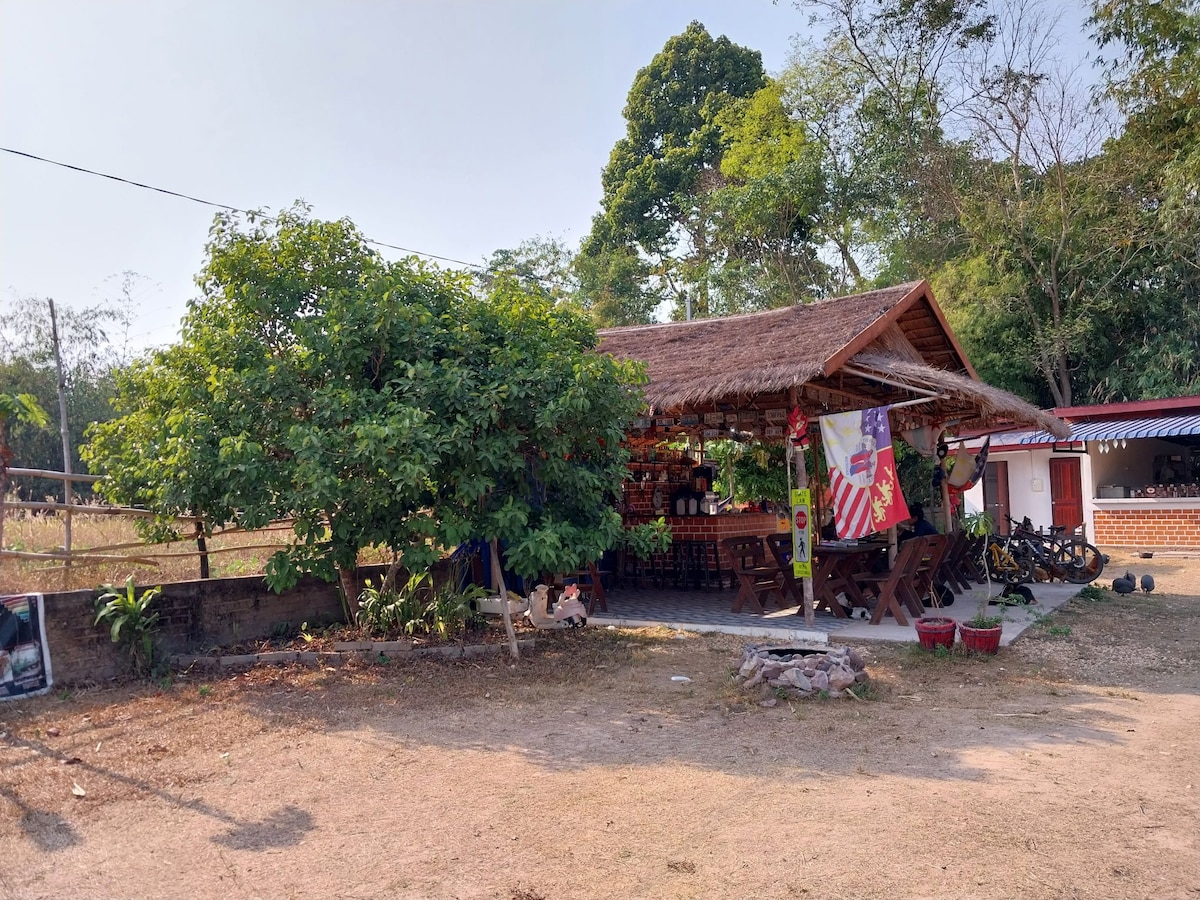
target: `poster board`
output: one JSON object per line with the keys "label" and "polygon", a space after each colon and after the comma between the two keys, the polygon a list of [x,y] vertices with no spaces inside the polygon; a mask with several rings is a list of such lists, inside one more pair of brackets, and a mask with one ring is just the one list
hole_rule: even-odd
{"label": "poster board", "polygon": [[792,489],[791,495],[793,534],[793,575],[798,578],[812,576],[811,555],[811,490],[805,489]]}
{"label": "poster board", "polygon": [[0,597],[0,701],[46,693],[53,684],[51,663],[45,629],[44,603],[42,594],[24,594]]}

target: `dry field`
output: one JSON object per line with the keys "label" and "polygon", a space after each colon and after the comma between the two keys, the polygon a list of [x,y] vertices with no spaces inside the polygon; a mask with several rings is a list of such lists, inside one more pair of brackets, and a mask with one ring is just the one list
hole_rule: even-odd
{"label": "dry field", "polygon": [[760,704],[768,695],[743,695],[729,682],[740,639],[598,629],[548,636],[521,662],[421,663],[331,670],[265,669],[209,681],[184,674],[168,684],[101,685],[0,706],[0,898],[497,898],[674,897],[1184,898],[1200,894],[1200,561],[1160,558],[1136,562],[1135,572],[1155,572],[1161,592],[1070,604],[992,659],[936,658],[907,645],[864,645],[873,681],[869,698]]}
{"label": "dry field", "polygon": [[[190,539],[163,545],[141,546],[132,520],[113,516],[76,516],[72,518],[72,550],[77,553],[91,551],[98,556],[135,556],[144,561],[73,562],[69,568],[53,561],[0,559],[0,593],[34,591],[49,592],[92,588],[105,583],[121,584],[131,573],[139,585],[195,580],[200,576],[196,540]],[[213,536],[207,543],[212,578],[261,573],[275,549],[285,546],[291,531],[285,524],[269,530]],[[22,510],[6,514],[3,539],[6,549],[48,553],[63,548],[64,528],[60,514],[35,514]],[[381,553],[368,550],[361,554],[361,563],[386,562]]]}

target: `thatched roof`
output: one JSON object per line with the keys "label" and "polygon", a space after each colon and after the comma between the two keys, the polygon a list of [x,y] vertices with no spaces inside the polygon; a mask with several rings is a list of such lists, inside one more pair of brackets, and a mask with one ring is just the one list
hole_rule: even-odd
{"label": "thatched roof", "polygon": [[601,331],[601,350],[622,358],[645,361],[650,379],[645,396],[654,407],[669,408],[698,405],[732,395],[746,396],[763,393],[785,391],[827,372],[827,366],[846,348],[864,349],[866,342],[855,341],[923,285],[922,281],[842,298],[729,317],[607,329]]}
{"label": "thatched roof", "polygon": [[1060,419],[1035,407],[1017,396],[973,378],[878,352],[865,352],[853,356],[850,361],[855,367],[921,388],[929,388],[944,396],[975,408],[985,417],[990,419],[1033,424],[1061,438],[1069,437],[1070,427]]}
{"label": "thatched roof", "polygon": [[1037,426],[1056,434],[1066,426],[1021,399],[980,381],[951,331],[926,282],[920,281],[846,297],[738,316],[607,329],[600,331],[600,351],[646,363],[649,379],[645,396],[653,411],[699,411],[779,405],[792,389],[802,389],[801,403],[811,415],[888,404],[938,395],[905,416],[913,420],[980,425],[1003,421]]}

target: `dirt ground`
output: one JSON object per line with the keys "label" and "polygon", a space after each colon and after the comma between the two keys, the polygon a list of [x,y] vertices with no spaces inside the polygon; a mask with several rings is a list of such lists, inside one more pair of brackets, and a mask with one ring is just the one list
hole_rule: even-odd
{"label": "dirt ground", "polygon": [[868,698],[796,702],[738,691],[729,676],[744,641],[733,637],[599,629],[548,636],[514,668],[507,661],[414,663],[321,670],[264,668],[212,680],[183,676],[166,685],[109,685],[0,705],[0,898],[495,898],[521,900],[604,897],[1200,898],[1200,561],[1158,556],[1129,566],[1156,575],[1159,592],[1070,603],[994,658],[936,657],[910,645],[862,644],[872,679]]}

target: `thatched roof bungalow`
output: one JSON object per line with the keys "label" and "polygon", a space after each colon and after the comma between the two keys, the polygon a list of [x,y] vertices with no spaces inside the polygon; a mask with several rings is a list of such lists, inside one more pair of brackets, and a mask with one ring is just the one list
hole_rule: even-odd
{"label": "thatched roof bungalow", "polygon": [[1069,432],[1063,422],[1015,396],[980,381],[923,280],[851,296],[730,317],[603,329],[599,349],[618,357],[644,361],[650,379],[645,391],[651,417],[666,417],[672,432],[712,438],[717,414],[744,413],[737,426],[765,439],[782,438],[784,430],[779,414],[794,398],[815,428],[817,416],[890,404],[894,428],[947,427],[954,431],[988,429],[1009,425],[1032,426],[1063,437]]}

